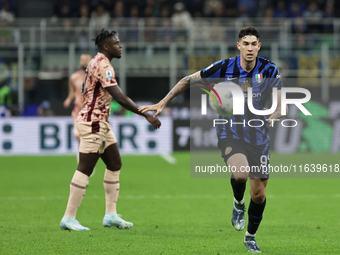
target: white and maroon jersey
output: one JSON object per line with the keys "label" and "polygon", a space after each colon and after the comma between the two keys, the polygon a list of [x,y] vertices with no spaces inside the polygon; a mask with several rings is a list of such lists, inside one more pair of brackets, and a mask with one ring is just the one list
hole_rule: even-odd
{"label": "white and maroon jersey", "polygon": [[82,108],[78,116],[77,122],[95,122],[104,121],[108,122],[108,118],[110,114],[111,106],[111,102],[112,96],[107,92],[105,88],[111,86],[118,86],[117,82],[115,78],[115,74],[114,70],[107,57],[103,53],[98,53],[90,62],[86,70],[86,76],[83,85],[83,93]]}

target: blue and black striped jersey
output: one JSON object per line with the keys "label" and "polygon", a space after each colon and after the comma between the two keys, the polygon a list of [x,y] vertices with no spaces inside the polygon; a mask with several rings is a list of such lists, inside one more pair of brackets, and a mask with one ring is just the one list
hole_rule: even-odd
{"label": "blue and black striped jersey", "polygon": [[[248,72],[243,70],[240,64],[240,56],[235,57],[219,61],[202,70],[201,75],[203,81],[209,84],[225,81],[229,81],[239,85],[242,89],[246,96],[248,87],[252,85],[253,93],[253,105],[255,109],[262,110],[266,105],[267,98],[272,96],[272,88],[276,86],[279,90],[282,86],[282,82],[276,65],[267,59],[261,57],[257,57],[255,66],[252,71]],[[269,132],[268,123],[265,116],[254,115],[249,109],[247,104],[247,100],[245,100],[244,111],[245,115],[236,115],[229,117],[220,116],[221,120],[223,118],[228,120],[227,124],[221,124],[216,126],[217,135],[219,140],[227,138],[239,139],[255,145],[269,145]],[[249,120],[253,120],[255,119],[263,120],[264,124],[262,127],[251,127],[247,124]],[[259,126],[261,125],[254,121],[253,126]],[[242,123],[245,121],[246,125],[234,123]],[[233,125],[229,126],[232,120]]]}

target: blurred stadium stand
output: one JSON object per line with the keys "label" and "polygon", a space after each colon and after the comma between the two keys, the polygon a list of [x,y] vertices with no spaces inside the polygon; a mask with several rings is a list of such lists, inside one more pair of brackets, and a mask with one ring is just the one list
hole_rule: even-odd
{"label": "blurred stadium stand", "polygon": [[[317,84],[311,80],[306,80],[304,86],[315,90],[316,99],[325,102],[336,97],[336,93],[339,86],[337,82],[331,82],[326,78],[338,78],[340,61],[339,46],[340,36],[340,4],[336,1],[276,1],[210,0],[174,1],[113,1],[109,0],[47,1],[1,0],[0,27],[0,86],[9,85],[12,91],[13,115],[23,112],[26,104],[39,104],[46,99],[54,102],[53,106],[60,104],[54,111],[58,115],[69,114],[61,106],[62,100],[66,97],[68,90],[68,78],[78,67],[79,54],[86,52],[96,55],[93,39],[98,31],[103,27],[117,31],[124,48],[123,58],[112,61],[120,85],[125,92],[135,100],[157,101],[183,76],[203,68],[220,59],[238,55],[236,44],[238,32],[242,27],[253,26],[260,30],[262,45],[260,55],[268,58],[278,65],[283,78],[324,78],[323,85]],[[174,103],[181,104],[188,101],[189,91],[183,96],[178,98]],[[142,85],[145,93],[138,91]]]}

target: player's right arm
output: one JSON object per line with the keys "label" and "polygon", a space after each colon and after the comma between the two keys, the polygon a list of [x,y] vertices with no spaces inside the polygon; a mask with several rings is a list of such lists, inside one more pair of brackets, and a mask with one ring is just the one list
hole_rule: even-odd
{"label": "player's right arm", "polygon": [[105,87],[105,88],[113,98],[114,99],[122,106],[127,109],[135,113],[143,116],[153,125],[155,129],[159,128],[161,124],[157,117],[153,117],[152,115],[146,113],[142,113],[138,111],[138,107],[130,98],[123,94],[119,86],[116,85],[114,86]]}
{"label": "player's right arm", "polygon": [[70,105],[72,101],[75,97],[75,93],[74,78],[74,73],[70,78],[70,86],[69,86],[70,88],[69,93],[63,104],[65,108],[68,108]]}
{"label": "player's right arm", "polygon": [[201,82],[202,82],[201,74],[201,70],[191,75],[187,76],[186,76],[180,80],[168,94],[158,103],[153,105],[143,106],[138,109],[141,113],[144,113],[148,111],[156,111],[156,112],[153,116],[155,117],[162,112],[163,109],[166,105],[169,102],[178,95],[180,94],[194,84]]}

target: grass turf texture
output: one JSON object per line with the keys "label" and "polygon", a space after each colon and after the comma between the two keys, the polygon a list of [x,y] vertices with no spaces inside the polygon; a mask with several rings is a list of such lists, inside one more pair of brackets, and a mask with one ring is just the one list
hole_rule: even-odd
{"label": "grass turf texture", "polygon": [[[53,157],[0,157],[1,172],[0,185],[0,254],[229,254],[247,253],[243,241],[245,230],[238,232],[234,230],[230,222],[233,198],[229,179],[194,179],[189,177],[189,153],[173,153],[178,163],[171,165],[158,156],[122,156],[123,166],[120,179],[121,187],[118,203],[118,212],[122,214],[123,218],[134,223],[134,228],[127,230],[120,230],[116,228],[103,228],[102,221],[105,210],[104,192],[102,182],[105,167],[102,162],[97,163],[95,175],[90,180],[83,202],[78,210],[77,219],[92,231],[85,232],[61,231],[59,225],[67,203],[70,181],[76,168],[75,156]],[[261,225],[257,234],[258,243],[264,254],[340,254],[339,228],[340,192],[339,187],[340,179],[273,179],[269,180],[267,191],[267,205]],[[283,155],[272,154],[271,163],[282,164],[292,161],[306,164],[309,160],[332,163],[339,163],[338,159],[339,155],[321,154],[305,154]],[[246,208],[249,203],[249,188],[247,185],[246,196]]]}

